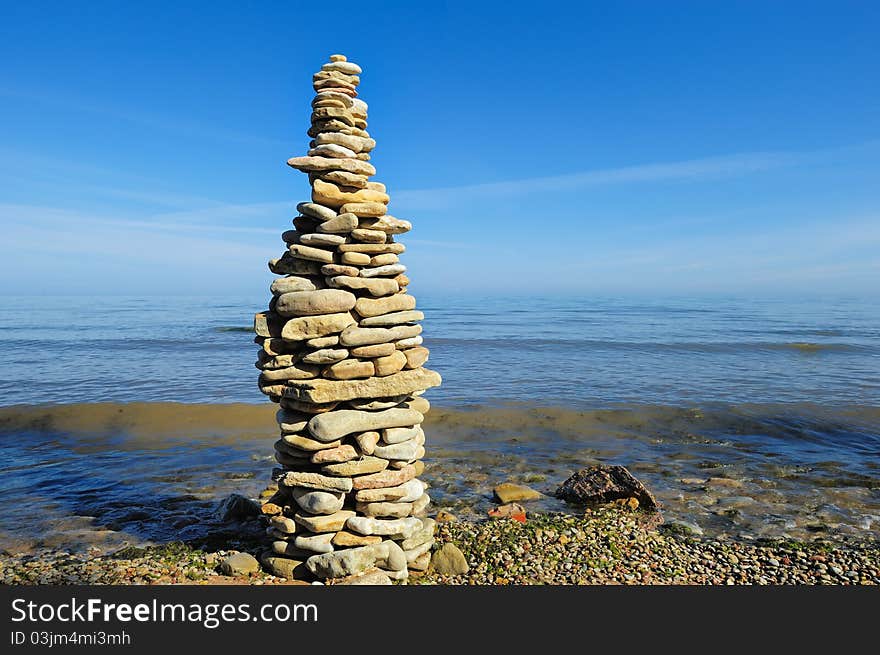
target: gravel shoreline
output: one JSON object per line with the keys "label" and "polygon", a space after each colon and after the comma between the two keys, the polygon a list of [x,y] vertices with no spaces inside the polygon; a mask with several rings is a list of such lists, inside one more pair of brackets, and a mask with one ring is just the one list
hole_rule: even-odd
{"label": "gravel shoreline", "polygon": [[[525,524],[513,520],[453,521],[438,524],[436,548],[450,542],[461,548],[471,568],[465,575],[442,576],[432,572],[411,575],[408,584],[480,585],[563,584],[880,584],[880,545],[875,541],[844,540],[800,542],[792,541],[727,541],[691,536],[678,525],[653,527],[650,515],[618,506],[588,510],[581,516],[558,514],[530,514]],[[298,580],[290,581],[261,572],[251,576],[227,576],[219,573],[218,564],[226,555],[240,550],[256,554],[264,547],[255,524],[248,529],[215,534],[210,539],[187,543],[175,542],[159,546],[128,547],[107,555],[81,555],[58,551],[29,555],[0,554],[0,585],[49,584],[309,584]]]}

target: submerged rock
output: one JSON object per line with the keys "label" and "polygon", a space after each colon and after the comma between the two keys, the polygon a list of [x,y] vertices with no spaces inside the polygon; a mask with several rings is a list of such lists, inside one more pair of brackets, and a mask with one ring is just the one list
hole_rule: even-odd
{"label": "submerged rock", "polygon": [[658,511],[659,507],[651,492],[622,465],[599,465],[582,469],[567,479],[555,492],[555,496],[572,503],[595,504],[609,503],[621,499],[635,498],[641,508],[650,511]]}

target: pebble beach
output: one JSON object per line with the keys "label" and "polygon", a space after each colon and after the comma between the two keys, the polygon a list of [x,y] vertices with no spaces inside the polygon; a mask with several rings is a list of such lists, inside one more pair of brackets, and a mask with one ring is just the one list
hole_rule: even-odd
{"label": "pebble beach", "polygon": [[[456,575],[441,575],[432,570],[411,576],[404,584],[433,585],[589,585],[614,584],[697,585],[880,585],[880,548],[875,541],[852,539],[802,542],[793,540],[731,541],[689,535],[681,526],[656,526],[648,513],[610,505],[577,515],[553,513],[529,515],[525,523],[507,519],[475,521],[454,520],[438,523],[435,551],[453,543],[462,553],[469,571]],[[250,584],[255,585],[310,584],[302,580],[290,580],[260,572],[247,575],[223,575],[219,563],[235,551],[257,553],[262,545],[256,524],[243,529],[190,543],[175,542],[158,546],[130,547],[105,555],[75,554],[63,551],[26,555],[0,555],[0,583],[20,585],[45,584]]]}

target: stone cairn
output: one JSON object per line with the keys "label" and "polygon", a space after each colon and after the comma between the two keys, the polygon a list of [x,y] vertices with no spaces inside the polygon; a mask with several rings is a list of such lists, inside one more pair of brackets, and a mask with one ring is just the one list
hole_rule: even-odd
{"label": "stone cairn", "polygon": [[376,170],[368,161],[376,142],[367,134],[367,104],[356,96],[361,68],[337,54],[315,74],[308,156],[291,158],[287,164],[310,175],[311,201],[298,204],[293,226],[281,236],[288,247],[281,258],[269,261],[269,269],[280,277],[272,281],[269,310],[255,315],[260,390],[281,407],[276,414],[282,436],[275,444],[277,493],[263,506],[273,550],[262,559],[269,570],[286,577],[340,578],[373,571],[372,577],[406,579],[410,570],[426,570],[434,538],[434,521],[425,515],[430,500],[422,480],[425,435],[420,425],[429,407],[423,391],[440,384],[440,375],[423,367],[430,353],[422,344],[422,312],[416,310],[416,298],[406,292],[409,281],[399,257],[405,247],[394,238],[412,229],[410,223],[386,214],[389,197],[382,183],[370,181]]}

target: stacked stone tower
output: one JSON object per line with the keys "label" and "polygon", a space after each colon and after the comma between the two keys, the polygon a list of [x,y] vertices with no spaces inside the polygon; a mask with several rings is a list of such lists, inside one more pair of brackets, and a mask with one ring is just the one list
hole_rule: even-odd
{"label": "stacked stone tower", "polygon": [[406,248],[394,238],[412,229],[410,223],[387,215],[389,197],[383,184],[371,180],[376,170],[368,161],[376,144],[367,131],[367,104],[356,96],[361,67],[336,54],[315,74],[308,156],[289,159],[288,165],[309,175],[312,201],[298,204],[294,227],[281,235],[288,248],[281,258],[269,261],[269,270],[280,276],[272,282],[269,310],[255,315],[260,390],[281,406],[276,415],[282,436],[274,446],[279,467],[272,472],[279,489],[269,505],[273,554],[263,560],[270,568],[285,572],[306,569],[318,578],[337,578],[379,569],[396,579],[407,578],[408,569],[425,570],[430,558],[435,523],[425,515],[429,500],[422,480],[425,435],[421,424],[430,404],[420,394],[440,383],[440,375],[423,367],[430,353],[422,345],[422,314],[407,289],[409,282],[399,258]]}

